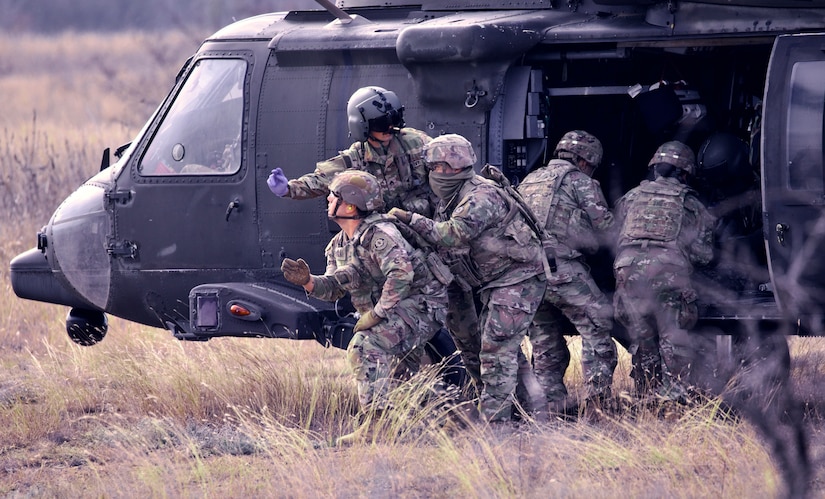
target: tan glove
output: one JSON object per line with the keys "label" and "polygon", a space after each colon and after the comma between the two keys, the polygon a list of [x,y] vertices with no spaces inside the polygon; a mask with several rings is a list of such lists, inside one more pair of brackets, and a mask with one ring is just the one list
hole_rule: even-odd
{"label": "tan glove", "polygon": [[354,332],[357,332],[369,329],[375,326],[381,322],[384,319],[376,314],[371,310],[361,315],[354,327]]}
{"label": "tan glove", "polygon": [[406,224],[410,224],[412,217],[412,213],[399,208],[393,207],[388,213],[388,215],[394,217],[400,221]]}
{"label": "tan glove", "polygon": [[307,263],[303,259],[299,259],[296,261],[286,257],[282,262],[281,269],[286,280],[296,285],[303,286],[310,282],[310,270]]}

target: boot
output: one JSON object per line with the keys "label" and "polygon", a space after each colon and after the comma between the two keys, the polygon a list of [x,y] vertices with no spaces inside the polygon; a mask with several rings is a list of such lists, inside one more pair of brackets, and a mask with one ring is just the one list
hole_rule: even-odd
{"label": "boot", "polygon": [[563,419],[567,419],[575,417],[578,413],[578,404],[575,398],[571,397],[568,394],[550,401],[547,405],[547,411],[551,417],[560,417]]}
{"label": "boot", "polygon": [[336,438],[330,443],[334,447],[347,447],[357,443],[365,443],[374,439],[374,429],[375,423],[381,416],[384,410],[375,410],[372,414],[364,416],[362,422],[354,431]]}

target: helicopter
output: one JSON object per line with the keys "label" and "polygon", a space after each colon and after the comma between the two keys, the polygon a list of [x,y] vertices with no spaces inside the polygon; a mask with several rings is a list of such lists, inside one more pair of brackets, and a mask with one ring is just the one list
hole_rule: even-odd
{"label": "helicopter", "polygon": [[[327,219],[324,198],[299,202],[270,194],[265,180],[275,166],[294,179],[348,146],[346,101],[356,89],[372,84],[393,90],[403,100],[406,123],[433,136],[454,132],[468,138],[483,162],[498,166],[513,183],[548,160],[557,140],[568,130],[585,129],[602,140],[606,158],[595,174],[611,204],[647,175],[647,161],[660,143],[677,138],[692,147],[700,159],[696,187],[720,218],[720,260],[710,272],[696,276],[702,283],[699,329],[735,338],[754,326],[771,331],[786,323],[799,335],[825,335],[825,262],[815,257],[825,249],[823,121],[825,110],[825,0],[790,0],[782,3],[757,0],[518,0],[511,1],[443,0],[317,0],[318,9],[275,12],[234,22],[208,37],[180,69],[173,87],[132,141],[103,156],[99,170],[62,202],[36,237],[36,246],[10,261],[11,282],[17,297],[68,306],[67,331],[73,341],[88,346],[104,339],[110,315],[170,331],[176,339],[201,341],[219,337],[307,339],[345,349],[352,334],[352,306],[345,301],[328,303],[313,299],[283,278],[279,264],[286,258],[304,258],[315,271],[325,268],[323,249],[338,228]],[[609,253],[592,256],[593,274],[605,289],[612,287]],[[447,355],[453,344],[443,337],[437,353]]]}

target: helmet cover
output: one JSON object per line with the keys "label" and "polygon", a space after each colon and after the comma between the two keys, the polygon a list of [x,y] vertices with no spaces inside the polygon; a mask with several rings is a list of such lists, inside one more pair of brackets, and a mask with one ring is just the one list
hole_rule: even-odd
{"label": "helmet cover", "polygon": [[354,205],[362,211],[369,212],[382,209],[384,206],[384,200],[382,194],[380,185],[375,177],[369,173],[358,170],[346,170],[337,174],[333,179],[329,186],[329,190],[337,197],[347,203]]}
{"label": "helmet cover", "polygon": [[555,148],[554,154],[561,159],[564,155],[559,155],[560,152],[565,152],[572,153],[584,159],[590,164],[594,166],[599,166],[603,156],[603,148],[601,142],[594,135],[582,130],[576,130],[565,133]]}
{"label": "helmet cover", "polygon": [[670,164],[686,172],[692,176],[695,172],[695,155],[691,149],[684,143],[677,141],[669,141],[661,145],[656,151],[647,166],[652,166],[659,163],[665,163]]}
{"label": "helmet cover", "polygon": [[454,169],[463,169],[470,168],[476,163],[477,159],[471,143],[463,136],[456,134],[446,134],[435,138],[426,144],[423,148],[423,153],[424,161],[428,164],[432,164],[440,162],[444,162]]}

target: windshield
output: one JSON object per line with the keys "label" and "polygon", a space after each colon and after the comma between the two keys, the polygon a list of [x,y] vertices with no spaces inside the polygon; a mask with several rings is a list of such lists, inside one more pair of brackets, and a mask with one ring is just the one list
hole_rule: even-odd
{"label": "windshield", "polygon": [[170,175],[229,175],[239,171],[241,164],[241,139],[246,61],[239,59],[201,59],[196,63],[145,152],[139,166],[140,174],[147,176]]}

